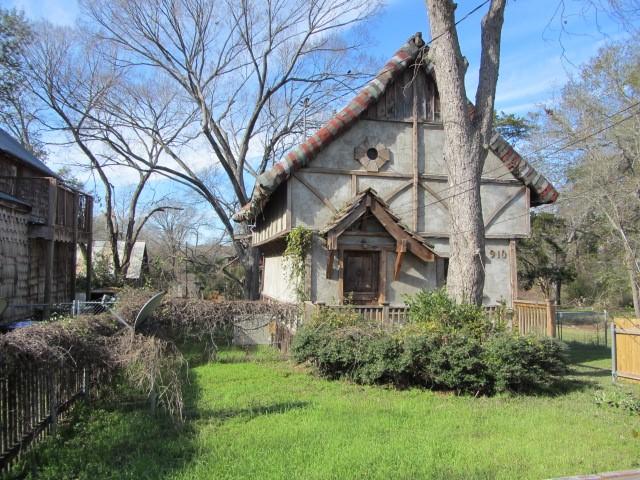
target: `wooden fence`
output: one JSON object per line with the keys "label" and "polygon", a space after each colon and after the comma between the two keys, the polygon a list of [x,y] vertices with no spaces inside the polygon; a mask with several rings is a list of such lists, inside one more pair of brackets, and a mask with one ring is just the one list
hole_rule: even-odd
{"label": "wooden fence", "polygon": [[532,334],[540,336],[548,336],[552,337],[556,336],[555,313],[555,306],[550,302],[542,302],[515,300],[513,303],[513,328],[517,330],[520,335],[525,335]]}
{"label": "wooden fence", "polygon": [[[549,302],[518,301],[513,302],[513,328],[522,335],[532,334],[542,336],[556,336],[555,311],[554,305]],[[362,316],[365,320],[390,324],[402,324],[408,320],[408,307],[404,306],[392,307],[387,304],[379,305],[348,305],[326,306],[322,303],[317,303],[314,307],[354,311]],[[484,309],[490,314],[495,314],[503,307],[495,306],[488,306]]]}
{"label": "wooden fence", "polygon": [[315,304],[316,308],[328,308],[347,311],[352,311],[362,316],[365,321],[376,322],[380,322],[386,324],[402,324],[408,319],[408,307],[404,306],[393,307],[386,303],[379,305],[344,305],[328,306],[323,303],[319,302]]}
{"label": "wooden fence", "polygon": [[40,369],[27,364],[17,368],[11,368],[4,364],[0,369],[0,472],[5,471],[33,442],[43,438],[56,428],[58,420],[75,400],[87,391],[88,380],[86,370]]}
{"label": "wooden fence", "polygon": [[640,319],[632,319],[616,318],[611,326],[612,342],[612,373],[613,379],[622,378],[640,381]]}

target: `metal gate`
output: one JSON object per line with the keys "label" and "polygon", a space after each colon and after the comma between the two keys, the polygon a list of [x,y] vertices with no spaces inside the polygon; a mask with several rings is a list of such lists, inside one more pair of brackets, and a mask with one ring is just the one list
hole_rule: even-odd
{"label": "metal gate", "polygon": [[610,346],[611,344],[608,315],[606,310],[599,311],[591,309],[585,309],[579,310],[574,308],[570,309],[565,307],[559,306],[556,311],[556,321],[557,337],[561,340],[567,342],[573,341],[597,345]]}

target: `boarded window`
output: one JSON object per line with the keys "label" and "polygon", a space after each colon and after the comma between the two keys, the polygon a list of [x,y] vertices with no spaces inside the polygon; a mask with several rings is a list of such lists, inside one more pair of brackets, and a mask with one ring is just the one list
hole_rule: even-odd
{"label": "boarded window", "polygon": [[344,260],[343,295],[346,302],[350,301],[354,303],[373,303],[377,301],[378,297],[380,252],[354,251],[344,251]]}

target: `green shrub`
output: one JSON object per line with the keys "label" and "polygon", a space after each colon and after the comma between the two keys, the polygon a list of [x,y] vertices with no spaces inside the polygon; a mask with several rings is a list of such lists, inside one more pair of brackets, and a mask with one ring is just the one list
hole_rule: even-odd
{"label": "green shrub", "polygon": [[293,341],[292,354],[295,361],[312,363],[321,375],[331,379],[343,378],[362,384],[389,384],[401,387],[417,386],[454,391],[460,394],[488,395],[498,392],[528,393],[548,389],[558,376],[566,373],[565,345],[555,340],[530,337],[518,337],[506,332],[504,326],[493,321],[479,307],[456,304],[441,291],[431,293],[422,292],[409,299],[411,322],[401,327],[384,327],[378,324],[366,323],[360,316],[349,310],[332,311],[324,309],[299,330]]}
{"label": "green shrub", "polygon": [[481,307],[469,304],[459,304],[449,297],[444,289],[430,291],[423,290],[411,296],[404,297],[409,309],[409,321],[422,327],[426,330],[447,333],[463,331],[477,338],[483,338],[495,331],[504,329],[504,325],[496,323],[495,319],[491,319]]}
{"label": "green shrub", "polygon": [[445,337],[438,348],[431,353],[431,367],[434,383],[437,387],[455,391],[459,394],[463,393],[480,394],[492,392],[493,383],[486,365],[483,361],[482,346],[478,339],[473,336],[457,333]]}
{"label": "green shrub", "polygon": [[511,392],[528,393],[546,389],[552,386],[555,377],[566,373],[567,358],[566,353],[566,345],[559,341],[548,338],[538,338],[530,336],[520,337],[506,333],[502,333],[492,337],[486,342],[484,350],[484,360],[494,380],[494,389],[498,392]]}
{"label": "green shrub", "polygon": [[356,367],[347,372],[347,377],[358,383],[367,384],[403,384],[406,369],[402,361],[402,345],[398,339],[385,333],[379,332],[373,335],[360,334],[356,337],[351,337],[353,341],[350,352],[356,355],[351,364]]}

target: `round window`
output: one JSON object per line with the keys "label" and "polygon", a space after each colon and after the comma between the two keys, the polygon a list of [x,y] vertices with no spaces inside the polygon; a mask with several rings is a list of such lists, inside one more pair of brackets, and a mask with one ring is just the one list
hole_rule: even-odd
{"label": "round window", "polygon": [[371,160],[376,160],[378,157],[378,151],[376,148],[370,147],[372,148],[368,148],[367,153],[366,151],[367,157]]}

